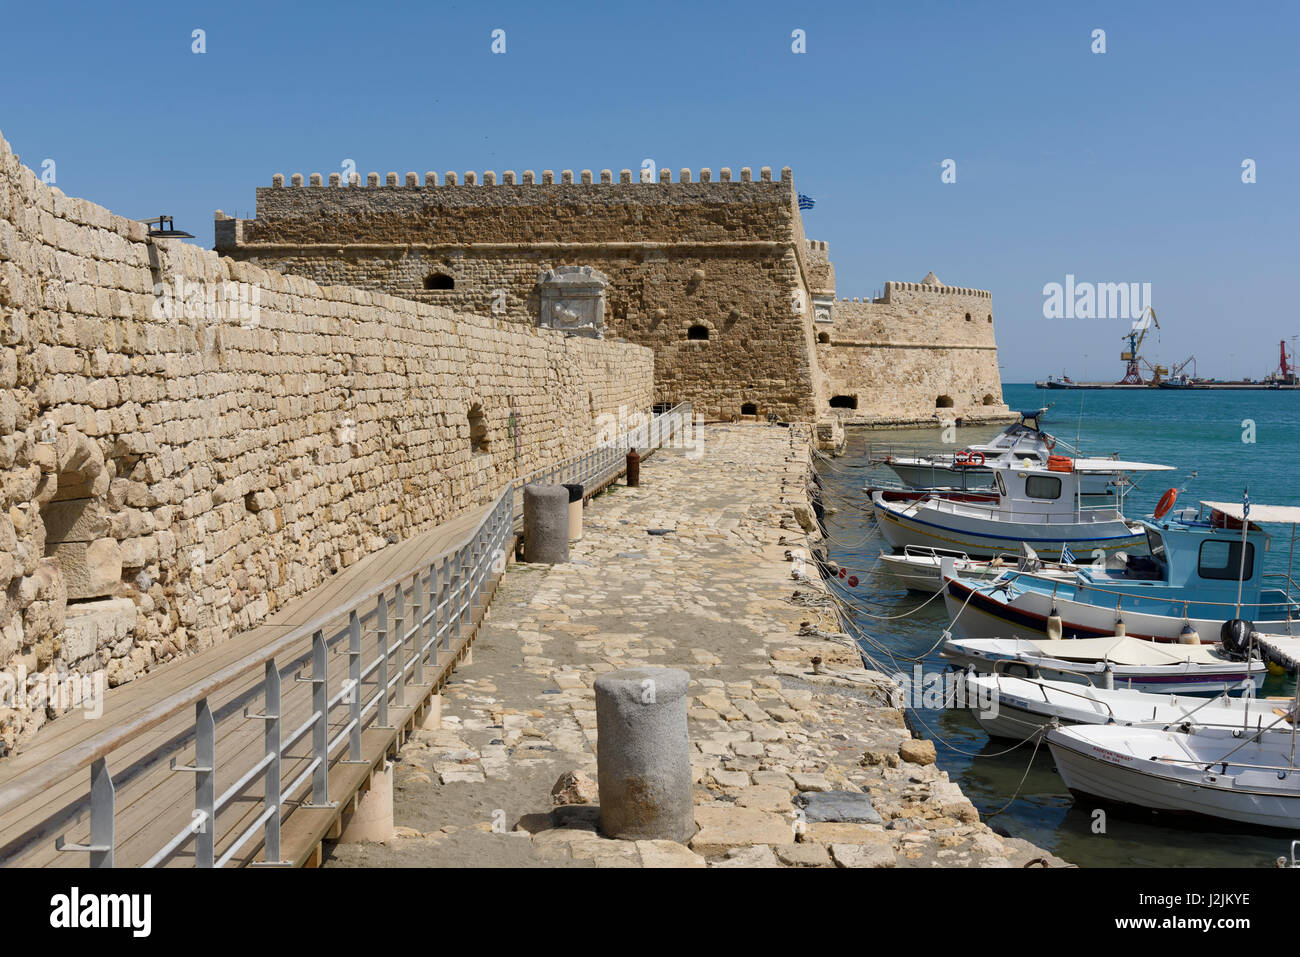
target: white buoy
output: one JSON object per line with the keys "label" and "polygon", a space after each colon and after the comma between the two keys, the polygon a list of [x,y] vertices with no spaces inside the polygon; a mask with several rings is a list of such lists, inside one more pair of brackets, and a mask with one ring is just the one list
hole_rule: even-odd
{"label": "white buoy", "polygon": [[1181,631],[1178,639],[1180,644],[1193,645],[1199,645],[1201,641],[1198,633],[1188,620],[1186,621]]}
{"label": "white buoy", "polygon": [[1063,635],[1063,621],[1055,604],[1053,603],[1046,625],[1046,633],[1048,638],[1052,640],[1060,640]]}

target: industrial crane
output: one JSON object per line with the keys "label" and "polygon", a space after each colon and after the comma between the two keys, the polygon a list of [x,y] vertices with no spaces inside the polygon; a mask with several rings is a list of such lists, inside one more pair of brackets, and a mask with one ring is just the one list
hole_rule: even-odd
{"label": "industrial crane", "polygon": [[[1118,384],[1137,385],[1145,384],[1142,374],[1139,352],[1146,335],[1153,324],[1158,330],[1159,325],[1154,308],[1148,305],[1127,334],[1122,337],[1128,344],[1128,349],[1121,353],[1121,359],[1127,362],[1125,377]],[[1168,372],[1167,368],[1160,366],[1152,366],[1147,363],[1153,374],[1152,382],[1159,382],[1162,375]]]}

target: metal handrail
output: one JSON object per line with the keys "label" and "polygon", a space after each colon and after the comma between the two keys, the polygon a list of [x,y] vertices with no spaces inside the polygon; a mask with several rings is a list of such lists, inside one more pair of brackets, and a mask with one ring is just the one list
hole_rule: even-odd
{"label": "metal handrail", "polygon": [[[171,753],[194,740],[195,764],[180,767],[173,756],[170,769],[195,775],[194,820],[162,845],[145,866],[161,864],[192,841],[196,866],[224,865],[259,831],[263,831],[265,862],[280,862],[279,833],[284,804],[311,778],[310,807],[329,807],[328,770],[344,758],[335,755],[346,742],[348,762],[361,762],[361,734],[364,727],[388,727],[389,698],[403,708],[408,675],[422,685],[424,664],[437,665],[439,646],[448,651],[460,636],[462,622],[482,594],[492,575],[505,570],[505,552],[523,505],[514,496],[526,484],[544,476],[551,481],[580,481],[587,489],[615,479],[626,467],[625,451],[634,446],[647,448],[647,455],[673,437],[692,412],[688,401],[582,454],[510,481],[494,499],[478,525],[430,562],[406,570],[333,607],[254,652],[158,702],[131,719],[95,735],[0,787],[0,815],[87,767],[91,769],[89,845],[71,845],[57,837],[55,849],[89,853],[91,867],[114,866],[114,785],[105,760],[114,750],[194,706],[196,724]],[[236,703],[261,692],[264,711],[253,715],[244,707],[243,718],[264,721],[265,754],[218,797],[215,792],[215,719],[208,699],[260,666],[266,671],[259,687],[241,693]],[[261,777],[265,785],[264,809],[215,860],[216,814]],[[311,710],[305,721],[285,737],[282,733],[281,677],[310,662],[311,677],[294,679],[311,687]],[[281,758],[310,733],[311,761],[286,788],[281,778]],[[335,695],[329,694],[328,652],[347,638],[348,675]],[[362,626],[372,621],[379,654],[366,664],[362,662]],[[310,636],[312,648],[281,668],[275,660]],[[331,711],[346,706],[349,714],[333,738],[329,736]],[[161,749],[127,769],[133,778],[142,764],[152,767],[164,757]],[[348,623],[326,635],[325,628],[345,615]],[[361,688],[373,675],[373,690],[364,702]],[[391,646],[388,620],[390,607],[394,617]],[[75,813],[66,809],[61,821]]]}

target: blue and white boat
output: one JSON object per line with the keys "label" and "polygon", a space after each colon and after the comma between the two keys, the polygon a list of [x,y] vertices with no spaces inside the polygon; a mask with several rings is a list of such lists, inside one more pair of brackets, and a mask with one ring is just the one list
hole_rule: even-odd
{"label": "blue and white boat", "polygon": [[1045,560],[1060,561],[1063,549],[1083,560],[1102,559],[1120,550],[1142,550],[1146,542],[1142,528],[1122,515],[1123,496],[1114,504],[1091,506],[1080,502],[1081,485],[1091,475],[1173,470],[1170,466],[1106,459],[1062,459],[1047,467],[1023,464],[993,470],[997,501],[986,503],[954,500],[937,495],[914,501],[889,501],[881,491],[872,494],[873,510],[883,536],[896,549],[917,546],[964,552],[970,557],[990,558],[1028,546]]}
{"label": "blue and white boat", "polygon": [[1184,509],[1170,516],[1140,523],[1150,555],[1128,556],[1078,569],[1071,580],[1051,579],[1030,573],[1010,572],[993,581],[965,578],[955,571],[944,574],[946,603],[955,636],[970,638],[1097,638],[1119,633],[1153,642],[1216,642],[1226,621],[1247,619],[1257,632],[1283,635],[1300,634],[1300,607],[1290,574],[1271,576],[1262,571],[1270,537],[1255,521],[1300,523],[1300,507],[1250,506],[1248,514],[1242,503],[1200,502],[1201,508]]}

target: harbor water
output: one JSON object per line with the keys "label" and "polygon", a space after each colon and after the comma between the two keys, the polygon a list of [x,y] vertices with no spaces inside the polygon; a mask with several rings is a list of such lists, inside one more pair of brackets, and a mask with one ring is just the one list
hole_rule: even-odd
{"label": "harbor water", "polygon": [[[1240,502],[1247,487],[1252,504],[1300,505],[1300,489],[1291,468],[1300,434],[1300,392],[1094,391],[1043,391],[1031,385],[1006,385],[1005,400],[1012,409],[1029,410],[1055,403],[1043,421],[1043,429],[1087,454],[1174,465],[1179,471],[1141,476],[1124,509],[1129,518],[1147,517],[1168,487],[1180,488],[1178,509],[1204,500]],[[993,826],[1045,848],[1080,866],[1272,866],[1277,857],[1289,856],[1292,834],[1236,830],[1225,824],[1109,808],[1077,807],[1054,769],[1049,749],[1028,743],[1006,753],[1016,742],[989,739],[966,710],[917,708],[908,711],[915,730],[935,741],[939,762]],[[827,508],[835,510],[826,518],[829,556],[859,580],[855,588],[840,579],[835,584],[858,629],[871,635],[866,649],[885,671],[913,676],[917,657],[926,676],[946,670],[936,646],[948,620],[941,597],[912,613],[928,597],[897,588],[874,573],[875,558],[888,546],[875,527],[864,486],[874,473],[866,467],[872,453],[893,444],[948,452],[988,440],[999,428],[957,428],[955,443],[945,444],[939,423],[932,428],[895,431],[849,430],[845,455],[819,463]],[[1266,526],[1273,539],[1265,559],[1267,572],[1287,572],[1292,529],[1288,526]],[[1292,694],[1296,688],[1292,678],[1270,675],[1262,695]]]}

